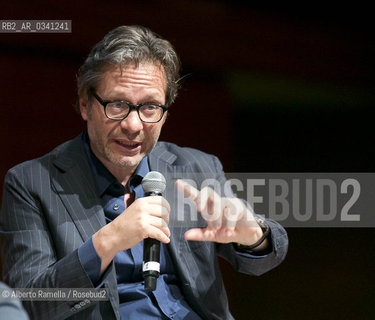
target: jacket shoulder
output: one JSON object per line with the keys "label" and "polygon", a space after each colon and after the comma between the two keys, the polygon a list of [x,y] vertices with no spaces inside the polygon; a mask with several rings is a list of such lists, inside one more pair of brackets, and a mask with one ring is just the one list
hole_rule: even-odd
{"label": "jacket shoulder", "polygon": [[40,157],[22,162],[9,169],[6,176],[13,175],[18,175],[22,173],[23,175],[28,171],[31,175],[33,171],[37,170],[39,171],[44,168],[48,170],[52,166],[53,162],[61,156],[67,159],[71,158],[70,162],[73,162],[73,157],[68,156],[75,153],[79,154],[80,153],[79,149],[82,148],[81,138],[79,135],[78,137],[60,144],[51,151]]}
{"label": "jacket shoulder", "polygon": [[207,153],[200,150],[188,147],[182,147],[177,145],[173,143],[161,141],[157,143],[154,151],[159,155],[168,154],[174,157],[173,165],[178,166],[185,166],[198,167],[204,171],[211,172],[212,170],[217,171],[222,171],[222,166],[219,160],[216,156]]}

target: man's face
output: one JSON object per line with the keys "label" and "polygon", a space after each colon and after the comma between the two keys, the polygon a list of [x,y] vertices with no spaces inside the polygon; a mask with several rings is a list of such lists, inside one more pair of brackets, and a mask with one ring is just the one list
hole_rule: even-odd
{"label": "man's face", "polygon": [[[103,164],[113,173],[131,174],[136,168],[143,157],[147,155],[153,148],[159,138],[160,132],[166,118],[166,113],[158,123],[144,123],[140,120],[136,110],[132,110],[124,120],[120,121],[112,120],[107,118],[104,112],[104,108],[97,100],[93,99],[90,105],[86,100],[80,99],[80,107],[82,118],[87,121],[87,125],[91,148],[94,153]],[[122,100],[137,104],[149,102],[154,103],[165,104],[166,90],[166,76],[163,68],[150,63],[140,64],[136,69],[132,66],[124,66],[121,73],[119,67],[112,68],[105,72],[96,93],[104,100]]]}

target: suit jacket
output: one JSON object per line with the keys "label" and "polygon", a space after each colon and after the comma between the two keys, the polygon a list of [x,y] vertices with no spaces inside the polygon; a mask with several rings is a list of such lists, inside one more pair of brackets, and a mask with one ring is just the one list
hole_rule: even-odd
{"label": "suit jacket", "polygon": [[[37,288],[89,288],[93,287],[79,260],[77,252],[78,248],[106,223],[101,201],[96,190],[95,181],[83,146],[82,137],[78,137],[61,145],[45,156],[21,164],[9,170],[5,179],[3,200],[0,218],[1,232],[3,236],[3,278],[11,287],[18,288],[32,287]],[[261,258],[249,258],[237,253],[233,245],[190,241],[184,240],[184,233],[189,228],[202,225],[202,217],[193,215],[184,207],[178,207],[174,188],[168,188],[164,195],[171,205],[172,210],[170,219],[171,241],[168,246],[181,282],[181,290],[192,308],[205,319],[232,319],[216,255],[220,255],[229,261],[237,271],[253,275],[259,275],[278,265],[285,258],[288,242],[286,232],[280,225],[272,221],[268,221],[271,228],[272,242],[272,252]],[[70,317],[74,319],[119,319],[119,303],[115,270],[113,266],[104,284],[108,291],[109,300],[100,302],[87,299],[80,301],[58,301],[40,302],[24,301],[24,305],[33,319],[64,319]],[[159,142],[149,156],[150,169],[169,175],[183,172],[195,174],[198,187],[201,177],[195,173],[209,173],[222,182],[226,181],[218,158],[193,149],[181,148],[169,143]]]}

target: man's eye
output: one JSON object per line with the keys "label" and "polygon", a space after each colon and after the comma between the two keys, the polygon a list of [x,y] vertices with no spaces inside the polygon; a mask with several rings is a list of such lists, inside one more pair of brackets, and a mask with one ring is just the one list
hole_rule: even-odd
{"label": "man's eye", "polygon": [[123,103],[117,102],[119,103],[114,103],[113,106],[115,108],[119,108],[119,109],[124,107]]}
{"label": "man's eye", "polygon": [[157,109],[157,106],[151,105],[145,105],[144,108],[145,106],[145,110],[149,111],[153,111]]}

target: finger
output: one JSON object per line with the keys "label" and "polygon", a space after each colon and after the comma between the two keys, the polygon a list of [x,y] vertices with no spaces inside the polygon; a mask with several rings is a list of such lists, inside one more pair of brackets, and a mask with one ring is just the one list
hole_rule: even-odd
{"label": "finger", "polygon": [[236,220],[229,218],[228,220],[228,216],[232,217],[230,212],[230,208],[227,206],[226,205],[223,209],[223,214],[222,227],[225,231],[225,235],[228,237],[231,237],[234,233],[236,225]]}
{"label": "finger", "polygon": [[149,226],[151,226],[157,228],[163,232],[166,236],[170,237],[170,231],[168,227],[168,226],[163,219],[154,217],[150,216],[152,217],[149,217],[148,222]]}
{"label": "finger", "polygon": [[135,209],[143,214],[144,213],[155,216],[159,217],[163,217],[168,225],[169,221],[169,218],[171,209],[169,204],[168,201],[164,198],[160,196],[150,196],[152,197],[148,197],[140,198],[133,202],[131,206],[129,207],[135,208]]}
{"label": "finger", "polygon": [[171,210],[170,204],[169,203],[165,198],[161,196],[160,199],[161,197],[161,205],[165,208],[166,208],[169,213]]}
{"label": "finger", "polygon": [[[212,188],[208,187],[204,188],[200,191],[188,183],[182,180],[178,179],[176,182],[176,186],[179,191],[184,194],[184,196],[190,199],[196,206],[198,211],[200,211],[209,210],[211,213],[213,210],[212,206],[207,209],[207,201],[209,199],[214,199],[214,195],[217,195]],[[208,205],[212,205],[211,200],[208,204]]]}
{"label": "finger", "polygon": [[164,243],[167,244],[170,242],[170,232],[169,235],[168,235],[160,229],[156,227],[152,226],[151,225],[147,236],[143,238],[152,238]]}
{"label": "finger", "polygon": [[171,212],[167,210],[167,208],[157,205],[150,205],[146,207],[145,206],[144,212],[154,217],[162,218],[167,224],[169,223],[170,213]]}
{"label": "finger", "polygon": [[223,214],[224,218],[223,219],[223,228],[225,228],[225,232],[226,236],[231,237],[234,233],[236,228],[240,227],[240,222],[244,214],[245,207],[241,200],[234,198],[224,198],[223,201],[224,205]]}
{"label": "finger", "polygon": [[205,229],[198,228],[194,228],[185,232],[184,236],[186,240],[195,241],[215,241],[215,231],[209,228],[203,228]]}
{"label": "finger", "polygon": [[223,201],[223,207],[224,205],[223,212],[223,220],[226,222],[222,225],[229,228],[234,228],[242,215],[242,207],[240,207],[237,203],[233,201],[229,198],[224,198]]}
{"label": "finger", "polygon": [[209,227],[219,228],[221,225],[221,215],[222,217],[221,208],[221,198],[212,188],[208,187],[203,188],[201,191],[198,190],[194,187],[186,182],[182,180],[177,180],[176,185],[177,189],[193,202],[198,210],[206,221]]}
{"label": "finger", "polygon": [[209,227],[217,228],[221,227],[223,215],[222,210],[222,199],[211,187],[206,187],[201,190],[197,199],[198,206],[197,209],[199,210],[206,221]]}
{"label": "finger", "polygon": [[136,200],[142,203],[142,205],[147,204],[156,204],[160,205],[164,207],[170,212],[170,205],[169,203],[164,197],[160,196],[150,196],[146,197],[143,197]]}
{"label": "finger", "polygon": [[199,195],[199,190],[198,190],[194,187],[188,183],[180,179],[178,179],[175,184],[178,190],[179,191],[184,194],[184,196],[188,198],[196,204],[196,200]]}
{"label": "finger", "polygon": [[214,193],[213,189],[209,187],[205,187],[199,192],[197,197],[196,199],[197,207],[198,211],[203,212],[203,211],[211,214],[214,209]]}

